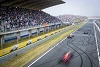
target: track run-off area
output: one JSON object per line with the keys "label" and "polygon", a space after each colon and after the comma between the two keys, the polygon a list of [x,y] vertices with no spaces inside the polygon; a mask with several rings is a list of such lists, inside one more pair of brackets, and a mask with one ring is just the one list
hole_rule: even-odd
{"label": "track run-off area", "polygon": [[[100,67],[100,62],[99,58],[100,54],[99,55],[100,51],[100,44],[99,39],[100,41],[100,36],[99,32],[100,34],[99,28],[100,28],[93,20],[89,20],[87,23],[80,28],[71,34],[75,35],[74,36],[73,38],[68,39],[67,37],[54,46],[49,49],[42,55],[33,60],[24,66],[25,67]],[[70,62],[65,64],[63,63],[59,63],[59,61],[63,55],[65,53],[69,51],[72,51],[73,55],[73,56],[70,61]],[[85,31],[89,33],[88,34],[84,34]]]}

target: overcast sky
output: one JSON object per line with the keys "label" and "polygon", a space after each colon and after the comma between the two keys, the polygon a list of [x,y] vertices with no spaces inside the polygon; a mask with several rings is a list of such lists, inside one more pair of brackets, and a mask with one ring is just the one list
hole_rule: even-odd
{"label": "overcast sky", "polygon": [[44,9],[43,11],[48,13],[54,16],[56,16],[66,14],[78,15],[87,16],[100,16],[100,0],[64,0],[66,3],[54,6]]}

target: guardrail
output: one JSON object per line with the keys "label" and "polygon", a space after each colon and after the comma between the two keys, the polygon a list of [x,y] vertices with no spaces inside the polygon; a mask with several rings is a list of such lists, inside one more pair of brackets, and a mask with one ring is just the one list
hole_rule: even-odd
{"label": "guardrail", "polygon": [[[0,36],[1,35],[12,33],[15,33],[16,32],[29,30],[38,28],[42,28],[44,26],[42,25],[38,25],[36,26],[29,26],[24,28],[24,27],[19,28],[16,30],[17,29],[6,31],[7,30],[0,32]],[[51,26],[55,24],[53,23],[49,23],[51,24],[47,24],[47,26]],[[55,23],[58,24],[62,24],[60,23]]]}

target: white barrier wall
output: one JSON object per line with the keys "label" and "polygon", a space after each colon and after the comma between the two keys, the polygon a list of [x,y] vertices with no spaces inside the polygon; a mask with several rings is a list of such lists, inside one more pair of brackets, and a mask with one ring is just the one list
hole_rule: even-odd
{"label": "white barrier wall", "polygon": [[21,31],[20,34],[20,36],[28,35],[30,33],[27,31]]}
{"label": "white barrier wall", "polygon": [[39,28],[40,32],[45,30],[43,29],[45,28],[40,28],[40,30]]}

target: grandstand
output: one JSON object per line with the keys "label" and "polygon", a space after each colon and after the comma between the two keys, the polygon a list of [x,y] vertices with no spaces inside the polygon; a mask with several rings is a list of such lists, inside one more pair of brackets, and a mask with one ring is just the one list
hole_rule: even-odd
{"label": "grandstand", "polygon": [[[30,28],[43,26],[43,23],[49,24],[53,23],[52,24],[59,22],[61,22],[60,20],[42,11],[35,9],[36,10],[32,10],[36,7],[39,9],[41,7],[42,7],[42,9],[46,8],[39,5],[42,5],[47,7],[51,7],[49,6],[45,6],[49,3],[53,6],[55,2],[55,5],[60,3],[64,3],[65,2],[58,0],[57,2],[56,0],[54,1],[44,0],[42,1],[28,0],[30,2],[27,2],[23,0],[13,0],[15,1],[9,0],[4,0],[0,2],[2,6],[0,6],[0,23],[1,21],[0,26],[0,30],[1,34],[0,35],[6,34],[5,33],[6,32],[12,31],[9,33],[11,33],[13,31],[16,32],[14,31],[18,32],[15,30],[21,30],[22,32],[22,29],[28,29]],[[31,3],[32,6],[32,4],[36,4],[36,5],[29,7]],[[31,8],[33,9],[27,9],[28,8],[26,7]],[[25,5],[27,4],[27,6]],[[2,33],[3,31],[4,33]],[[14,39],[16,39],[15,37]],[[24,2],[26,3],[23,3]]]}
{"label": "grandstand", "polygon": [[[28,1],[24,0],[0,0],[0,50],[1,50],[3,51],[0,51],[0,54],[1,56],[3,52],[3,55],[10,52],[9,51],[7,52],[4,51],[8,49],[6,49],[3,50],[3,49],[5,45],[9,47],[9,46],[4,43],[6,43],[14,41],[17,41],[15,45],[15,46],[11,46],[13,47],[17,47],[16,46],[17,43],[18,45],[18,41],[22,39],[22,38],[29,37],[29,40],[31,36],[36,36],[38,37],[37,40],[41,39],[40,38],[40,37],[37,36],[41,33],[42,33],[52,30],[56,28],[60,28],[62,24],[62,21],[55,17],[50,15],[50,14],[43,12],[42,9],[46,9],[45,8],[60,4],[65,3],[64,1],[60,0],[26,0]],[[44,37],[48,35],[47,33],[45,36],[44,34]],[[31,40],[28,41],[28,42],[29,43]],[[22,46],[21,44],[21,46],[20,49]],[[8,48],[10,49],[12,48]]]}

